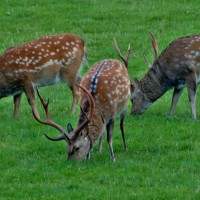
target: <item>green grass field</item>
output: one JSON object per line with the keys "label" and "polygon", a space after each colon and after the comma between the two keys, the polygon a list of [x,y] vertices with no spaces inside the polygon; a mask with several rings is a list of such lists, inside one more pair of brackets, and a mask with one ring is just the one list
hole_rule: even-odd
{"label": "green grass field", "polygon": [[[119,119],[116,120],[113,143],[116,161],[114,164],[110,159],[108,146],[105,138],[103,145],[103,150],[101,154],[97,154],[97,143],[89,161],[74,162],[66,160],[66,147],[64,142],[52,143],[45,138],[44,133],[57,137],[58,132],[52,128],[38,123],[33,117],[25,96],[23,96],[19,119],[13,120],[13,97],[0,99],[0,200],[17,199],[50,199],[54,200],[59,199],[111,199],[115,200],[120,199],[145,199],[182,199],[189,200],[200,199],[200,134],[198,130],[200,126],[200,98],[197,94],[197,120],[191,120],[190,107],[186,90],[179,101],[174,117],[168,117],[168,111],[170,107],[172,91],[169,91],[148,110],[143,115],[134,117],[130,115],[131,102],[125,120],[125,131],[128,149],[124,152],[122,146],[122,141],[119,129]],[[33,0],[0,0],[0,54],[9,46],[18,45],[45,35],[51,35],[59,33],[72,33],[82,36],[86,42],[89,58],[89,66],[84,67],[82,75],[96,62],[102,59],[109,58],[118,59],[113,43],[113,37],[116,37],[121,51],[125,53],[130,42],[132,49],[129,68],[129,73],[132,80],[136,76],[140,79],[147,70],[143,57],[145,54],[151,62],[153,58],[153,51],[150,40],[149,31],[153,32],[157,39],[160,53],[173,39],[188,35],[200,33],[199,17],[199,0],[166,1],[158,0],[114,0],[110,1],[102,0],[45,0],[41,1]],[[40,89],[41,93],[46,99],[50,96],[50,110],[52,119],[65,127],[69,121],[75,126],[79,110],[77,106],[75,115],[71,115],[69,110],[72,102],[71,93],[65,84],[61,84]],[[42,111],[37,98],[39,110]]]}

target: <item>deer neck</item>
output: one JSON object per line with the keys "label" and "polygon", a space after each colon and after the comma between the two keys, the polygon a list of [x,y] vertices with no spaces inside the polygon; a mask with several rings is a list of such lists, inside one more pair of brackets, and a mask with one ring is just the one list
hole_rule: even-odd
{"label": "deer neck", "polygon": [[15,95],[21,93],[22,93],[23,89],[20,81],[19,80],[17,81],[12,81],[13,77],[10,77],[10,73],[6,73],[7,77],[0,71],[0,98],[6,97],[11,95]]}
{"label": "deer neck", "polygon": [[102,136],[105,126],[105,122],[102,114],[100,111],[95,110],[93,117],[91,121],[88,126],[89,128],[89,136],[91,140],[93,145],[94,145],[97,140]]}
{"label": "deer neck", "polygon": [[[89,137],[93,147],[93,145],[94,145],[96,141],[100,138],[103,133],[105,126],[105,121],[103,115],[100,111],[96,110],[95,109],[92,120],[91,121],[88,125],[87,130],[88,128],[88,137]],[[82,114],[79,117],[78,125],[82,123],[81,122],[85,120]]]}
{"label": "deer neck", "polygon": [[170,79],[169,78],[161,67],[157,62],[155,65],[151,67],[147,74],[145,75],[141,81],[141,90],[152,103],[162,96],[164,93],[172,87],[170,83]]}

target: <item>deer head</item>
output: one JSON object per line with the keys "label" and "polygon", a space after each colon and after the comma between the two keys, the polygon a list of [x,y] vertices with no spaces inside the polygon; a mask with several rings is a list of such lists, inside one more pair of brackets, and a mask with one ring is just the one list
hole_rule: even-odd
{"label": "deer head", "polygon": [[80,160],[88,156],[89,156],[92,145],[91,140],[88,133],[88,125],[92,119],[94,110],[95,108],[95,104],[93,98],[89,92],[85,88],[78,84],[76,84],[85,94],[87,97],[90,103],[90,109],[89,116],[84,112],[82,108],[81,109],[82,114],[83,112],[84,118],[84,119],[82,123],[74,130],[73,130],[72,126],[69,122],[67,126],[67,131],[66,131],[59,125],[51,120],[49,110],[48,111],[49,100],[45,103],[38,90],[37,88],[37,93],[39,97],[45,111],[46,115],[46,120],[41,120],[33,110],[33,114],[36,120],[41,123],[44,124],[49,125],[53,127],[58,130],[61,134],[60,136],[56,138],[52,138],[47,135],[45,135],[49,140],[54,141],[58,141],[65,140],[67,143],[67,151],[68,159]]}
{"label": "deer head", "polygon": [[132,103],[131,112],[133,115],[140,114],[141,114],[146,111],[146,110],[152,103],[142,90],[140,82],[137,78],[135,78],[133,83],[131,85],[131,101]]}
{"label": "deer head", "polygon": [[[145,94],[142,90],[140,81],[136,78],[134,78],[134,80],[132,84],[131,85],[131,100],[132,104],[131,113],[134,114],[141,114],[146,111],[146,110],[152,103],[151,101]],[[147,59],[145,55],[144,58],[149,70],[150,70],[153,65],[154,65],[158,58],[158,47],[156,39],[153,33],[151,31],[150,33],[151,37],[151,41],[154,52],[154,59],[153,64],[150,64]]]}

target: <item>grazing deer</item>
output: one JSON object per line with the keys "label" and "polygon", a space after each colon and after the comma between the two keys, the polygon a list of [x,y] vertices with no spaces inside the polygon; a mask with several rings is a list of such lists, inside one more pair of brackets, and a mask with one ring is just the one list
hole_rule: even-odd
{"label": "grazing deer", "polygon": [[155,38],[152,33],[152,42],[154,50],[155,55],[154,60],[152,65],[145,76],[139,82],[136,77],[132,86],[132,90],[131,99],[133,103],[131,110],[132,114],[138,114],[142,113],[149,107],[159,98],[166,92],[170,89],[174,88],[172,103],[169,114],[172,115],[177,104],[177,102],[185,86],[187,87],[191,108],[192,118],[196,119],[196,91],[197,85],[200,80],[200,35],[194,35],[180,38],[175,40],[169,44],[167,48],[163,51],[159,57],[157,55],[157,44]]}
{"label": "grazing deer", "polygon": [[58,34],[60,35],[49,36],[43,37],[33,41],[24,44],[20,46],[16,46],[8,48],[0,58],[0,98],[2,98],[10,95],[14,95],[14,117],[16,118],[19,113],[19,106],[21,98],[23,92],[25,92],[29,103],[37,114],[35,103],[33,82],[38,86],[47,86],[58,83],[62,80],[66,82],[72,91],[73,97],[73,101],[71,111],[73,113],[75,109],[79,96],[79,90],[77,89],[75,84],[79,78],[79,74],[80,68],[82,61],[86,58],[86,54],[84,42],[81,38],[75,35],[71,34]]}
{"label": "grazing deer", "polygon": [[93,146],[98,139],[99,141],[99,151],[101,151],[102,145],[102,140],[104,129],[108,130],[107,131],[107,140],[109,145],[111,158],[114,162],[115,160],[112,143],[112,139],[114,126],[114,119],[117,114],[121,115],[120,116],[120,127],[122,135],[123,141],[124,149],[126,149],[126,144],[125,140],[123,124],[128,102],[130,95],[130,79],[127,72],[128,63],[128,59],[130,51],[130,46],[128,50],[126,57],[123,57],[120,52],[115,41],[115,47],[119,55],[122,59],[126,65],[117,60],[111,59],[101,61],[95,64],[83,78],[80,85],[78,85],[83,91],[81,94],[81,99],[80,104],[81,109],[78,120],[77,128],[74,131],[71,125],[72,124],[68,124],[68,133],[62,128],[57,124],[53,122],[50,118],[48,110],[48,102],[45,104],[39,93],[41,101],[46,112],[47,120],[45,121],[39,119],[33,109],[33,113],[36,119],[41,123],[50,125],[56,128],[60,131],[61,135],[57,138],[52,138],[46,135],[47,138],[53,141],[59,141],[64,139],[67,143],[67,148],[68,158],[78,160],[82,159],[86,157],[89,158],[90,153]]}

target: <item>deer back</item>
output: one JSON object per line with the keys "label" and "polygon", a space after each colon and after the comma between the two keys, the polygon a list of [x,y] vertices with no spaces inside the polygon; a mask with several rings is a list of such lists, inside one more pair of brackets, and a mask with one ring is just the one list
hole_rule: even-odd
{"label": "deer back", "polygon": [[[106,120],[111,118],[115,116],[116,114],[125,110],[129,99],[130,93],[130,80],[127,72],[127,68],[120,61],[112,59],[104,60],[99,62],[95,64],[83,78],[81,84],[86,88],[87,88],[92,95],[95,101],[96,109],[103,113],[103,115]],[[81,96],[81,104],[84,104],[85,100],[85,96]]]}
{"label": "deer back", "polygon": [[[19,86],[19,88],[23,85],[23,81],[28,74],[33,82],[39,86],[44,86],[54,84],[59,82],[63,79],[70,84],[73,82],[78,75],[78,72],[85,54],[84,45],[84,41],[79,37],[72,34],[62,34],[58,35],[50,36],[43,37],[33,41],[24,44],[20,46],[15,46],[8,49],[1,55],[0,60],[0,76],[3,76],[4,78],[0,83],[9,91],[9,84],[12,85],[13,84],[17,87],[16,83],[20,82],[22,85]],[[0,91],[1,96],[4,96],[3,92],[8,93],[5,91]]]}
{"label": "deer back", "polygon": [[160,63],[160,66],[166,66],[167,64],[167,68],[166,73],[171,77],[173,77],[174,72],[177,77],[185,76],[186,77],[190,71],[199,71],[200,63],[200,35],[193,35],[191,36],[179,38],[175,40],[171,43],[168,46],[161,54],[158,59],[158,63]]}

